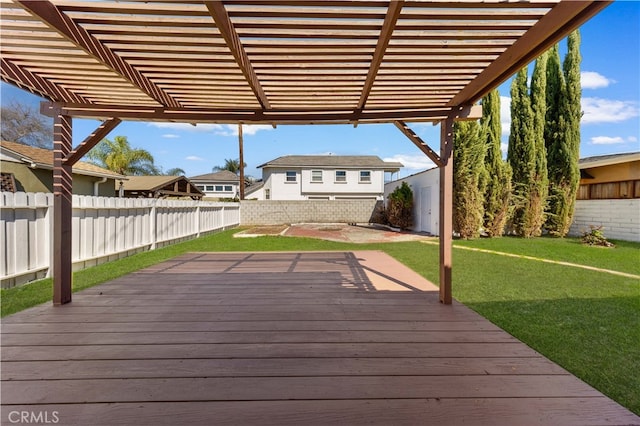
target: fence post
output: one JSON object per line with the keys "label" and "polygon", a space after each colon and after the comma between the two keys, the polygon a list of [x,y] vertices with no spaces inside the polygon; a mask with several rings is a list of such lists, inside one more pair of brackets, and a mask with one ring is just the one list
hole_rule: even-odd
{"label": "fence post", "polygon": [[153,199],[152,202],[150,212],[150,229],[149,229],[151,240],[151,245],[150,249],[153,250],[156,248],[157,238],[156,232],[157,212],[157,199]]}
{"label": "fence post", "polygon": [[195,219],[196,227],[196,237],[199,238],[201,234],[201,219],[200,214],[201,216],[201,210],[200,203],[198,200],[198,204],[196,206],[196,221]]}

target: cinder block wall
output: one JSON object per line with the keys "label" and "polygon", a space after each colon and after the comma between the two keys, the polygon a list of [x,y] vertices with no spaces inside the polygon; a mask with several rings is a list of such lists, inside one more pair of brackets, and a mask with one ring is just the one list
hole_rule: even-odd
{"label": "cinder block wall", "polygon": [[268,200],[262,201],[248,200],[241,202],[240,215],[240,225],[268,225],[302,223],[367,223],[372,221],[377,205],[383,201],[369,200],[306,200],[302,201],[276,200]]}
{"label": "cinder block wall", "polygon": [[640,242],[640,199],[608,199],[606,200],[577,200],[573,224],[570,230],[570,235],[579,236],[585,231],[590,230],[590,225],[599,226],[603,226],[604,235],[608,238]]}

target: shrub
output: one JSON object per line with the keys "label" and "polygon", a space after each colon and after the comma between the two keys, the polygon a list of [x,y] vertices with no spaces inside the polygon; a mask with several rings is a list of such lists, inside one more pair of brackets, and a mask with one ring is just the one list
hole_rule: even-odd
{"label": "shrub", "polygon": [[614,244],[608,241],[604,235],[602,226],[596,226],[590,225],[590,231],[585,231],[581,238],[582,243],[588,245],[593,246],[614,247]]}
{"label": "shrub", "polygon": [[387,218],[390,224],[403,230],[411,228],[413,224],[413,192],[407,183],[403,182],[401,186],[397,187],[390,195],[387,210]]}

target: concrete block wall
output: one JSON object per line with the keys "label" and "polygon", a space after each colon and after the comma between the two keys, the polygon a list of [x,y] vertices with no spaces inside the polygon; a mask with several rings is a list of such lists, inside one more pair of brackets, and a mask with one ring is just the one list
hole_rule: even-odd
{"label": "concrete block wall", "polygon": [[383,201],[364,200],[306,200],[302,201],[282,200],[268,200],[260,201],[252,200],[242,201],[240,211],[240,225],[268,225],[302,223],[367,223],[371,221],[377,206]]}
{"label": "concrete block wall", "polygon": [[575,236],[580,236],[585,231],[590,230],[590,225],[599,226],[603,226],[604,235],[608,238],[640,242],[640,199],[608,199],[604,200],[577,200],[573,224],[570,230],[569,234]]}

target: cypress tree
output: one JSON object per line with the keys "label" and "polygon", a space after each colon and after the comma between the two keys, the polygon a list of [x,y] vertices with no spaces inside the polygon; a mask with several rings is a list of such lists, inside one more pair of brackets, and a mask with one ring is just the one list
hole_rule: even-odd
{"label": "cypress tree", "polygon": [[501,149],[501,137],[502,131],[500,117],[500,99],[498,90],[493,90],[483,98],[482,103],[483,110],[481,123],[486,131],[486,148],[485,165],[487,177],[487,183],[484,198],[484,226],[486,234],[491,237],[502,235],[508,218],[508,212],[512,186],[511,181],[511,168],[508,163],[503,160]]}
{"label": "cypress tree", "polygon": [[546,78],[547,58],[548,54],[544,53],[536,61],[532,77],[530,93],[531,101],[531,107],[533,115],[532,130],[534,149],[534,166],[533,177],[529,194],[530,226],[529,232],[531,236],[540,236],[545,220],[545,209],[547,201],[549,180],[548,182],[547,157],[544,137],[547,105],[546,102]]}
{"label": "cypress tree", "polygon": [[486,172],[484,168],[484,160],[486,152],[486,145],[483,139],[481,127],[476,121],[454,123],[454,127],[453,178],[453,229],[463,238],[478,238],[483,223],[484,211],[483,207],[484,201],[484,189],[486,185]]}
{"label": "cypress tree", "polygon": [[527,85],[527,68],[525,67],[518,72],[511,85],[511,126],[507,159],[512,169],[513,194],[512,198],[513,210],[509,227],[511,232],[524,237],[532,237],[532,232],[529,196],[535,173],[535,145],[533,135],[533,115]]}
{"label": "cypress tree", "polygon": [[580,63],[580,33],[576,30],[568,37],[568,51],[563,64],[564,75],[560,74],[561,80],[556,122],[559,124],[555,135],[548,147],[550,194],[549,213],[546,227],[550,234],[562,237],[567,234],[572,223],[576,196],[579,185],[579,161],[581,106]]}

